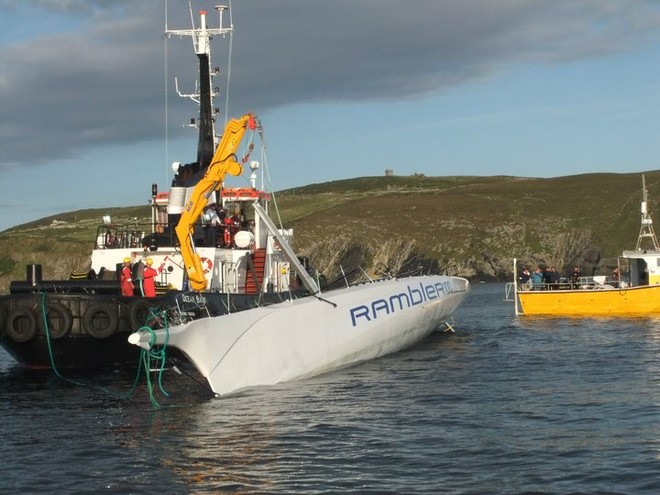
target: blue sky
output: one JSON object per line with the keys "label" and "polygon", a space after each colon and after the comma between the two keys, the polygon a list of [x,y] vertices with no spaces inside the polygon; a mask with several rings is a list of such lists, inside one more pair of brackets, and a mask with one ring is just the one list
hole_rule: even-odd
{"label": "blue sky", "polygon": [[[253,110],[260,116],[265,132],[272,186],[275,190],[352,177],[382,175],[388,167],[398,174],[553,177],[593,172],[629,173],[660,169],[660,2],[639,0],[347,0],[324,2],[303,0],[234,0],[231,5],[234,28],[229,114],[234,117]],[[174,96],[173,76],[189,89],[195,80],[196,62],[188,40],[169,39],[166,70],[163,35],[166,7],[169,28],[189,28],[190,18],[187,0],[113,0],[0,0],[0,230],[42,217],[80,209],[147,204],[152,181],[167,190],[170,161],[190,162],[195,159],[196,135],[180,125],[197,114],[193,104]],[[214,43],[214,64],[225,66],[227,43]],[[194,13],[203,8],[212,13],[216,2],[192,1]],[[211,13],[208,20],[213,27],[218,19]]]}

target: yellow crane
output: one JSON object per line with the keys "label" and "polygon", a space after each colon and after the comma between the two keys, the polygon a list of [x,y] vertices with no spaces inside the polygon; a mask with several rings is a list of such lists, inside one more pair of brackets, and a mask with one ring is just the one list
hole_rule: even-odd
{"label": "yellow crane", "polygon": [[256,130],[259,126],[257,118],[252,114],[246,114],[239,118],[230,120],[225,127],[221,141],[216,150],[209,166],[204,176],[196,185],[175,229],[180,245],[181,253],[191,289],[197,291],[204,291],[207,286],[200,257],[196,252],[193,241],[194,226],[208,204],[208,200],[212,192],[221,189],[226,174],[237,176],[242,173],[243,167],[237,160],[235,154],[247,130]]}

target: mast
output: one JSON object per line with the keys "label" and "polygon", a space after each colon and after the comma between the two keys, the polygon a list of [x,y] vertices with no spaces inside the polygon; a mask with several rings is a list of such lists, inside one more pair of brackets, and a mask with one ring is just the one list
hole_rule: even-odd
{"label": "mast", "polygon": [[197,162],[202,171],[208,167],[214,154],[216,145],[215,140],[215,133],[214,118],[218,111],[213,109],[213,99],[216,95],[211,83],[212,77],[219,74],[219,68],[211,69],[211,52],[210,41],[213,35],[226,35],[232,33],[233,26],[223,27],[223,13],[229,8],[224,5],[218,5],[214,7],[219,15],[219,27],[210,29],[207,25],[207,12],[203,10],[199,11],[200,21],[200,26],[189,29],[174,30],[166,29],[165,34],[168,38],[173,35],[181,37],[188,36],[192,37],[193,47],[199,61],[199,87],[197,92],[190,94],[185,94],[178,90],[178,82],[175,77],[176,90],[179,96],[189,98],[198,103],[200,108],[199,118],[196,124],[192,118],[191,125],[198,128],[199,135],[198,139]]}
{"label": "mast", "polygon": [[643,238],[649,238],[652,240],[654,251],[660,251],[660,247],[653,228],[651,216],[648,211],[647,201],[648,201],[644,175],[642,175],[643,191],[643,196],[641,206],[641,226],[636,247],[636,250],[640,250],[641,248]]}

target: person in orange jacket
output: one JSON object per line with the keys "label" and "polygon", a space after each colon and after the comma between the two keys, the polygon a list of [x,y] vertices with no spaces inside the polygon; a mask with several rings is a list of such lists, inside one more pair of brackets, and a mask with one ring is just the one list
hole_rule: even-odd
{"label": "person in orange jacket", "polygon": [[143,285],[144,295],[147,297],[156,297],[155,282],[155,278],[158,274],[162,272],[165,263],[163,262],[157,270],[152,267],[153,263],[152,258],[147,258],[146,262],[146,266],[143,272]]}
{"label": "person in orange jacket", "polygon": [[134,288],[132,280],[132,276],[130,262],[130,258],[126,257],[123,261],[123,267],[121,273],[121,290],[123,296],[134,296]]}

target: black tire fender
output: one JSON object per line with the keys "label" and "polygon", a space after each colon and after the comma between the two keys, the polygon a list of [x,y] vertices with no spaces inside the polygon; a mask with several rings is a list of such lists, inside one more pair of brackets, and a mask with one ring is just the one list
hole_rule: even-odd
{"label": "black tire fender", "polygon": [[[63,304],[56,302],[48,302],[46,309],[47,328],[51,339],[58,339],[62,338],[68,334],[72,327],[73,319],[71,311]],[[43,315],[39,320],[40,327],[45,331],[43,317]]]}
{"label": "black tire fender", "polygon": [[103,303],[92,303],[85,311],[83,315],[83,328],[88,334],[98,339],[104,339],[113,335],[118,330],[119,318],[117,309],[113,304]]}
{"label": "black tire fender", "polygon": [[0,304],[0,336],[2,336],[4,332],[6,324],[7,318],[7,310],[4,305]]}
{"label": "black tire fender", "polygon": [[18,307],[10,312],[7,318],[5,332],[9,338],[18,343],[26,343],[36,336],[38,328],[36,316],[34,311],[27,307]]}
{"label": "black tire fender", "polygon": [[132,331],[136,331],[140,328],[144,326],[149,316],[153,303],[152,301],[145,299],[135,299],[130,303],[128,312],[130,325]]}

